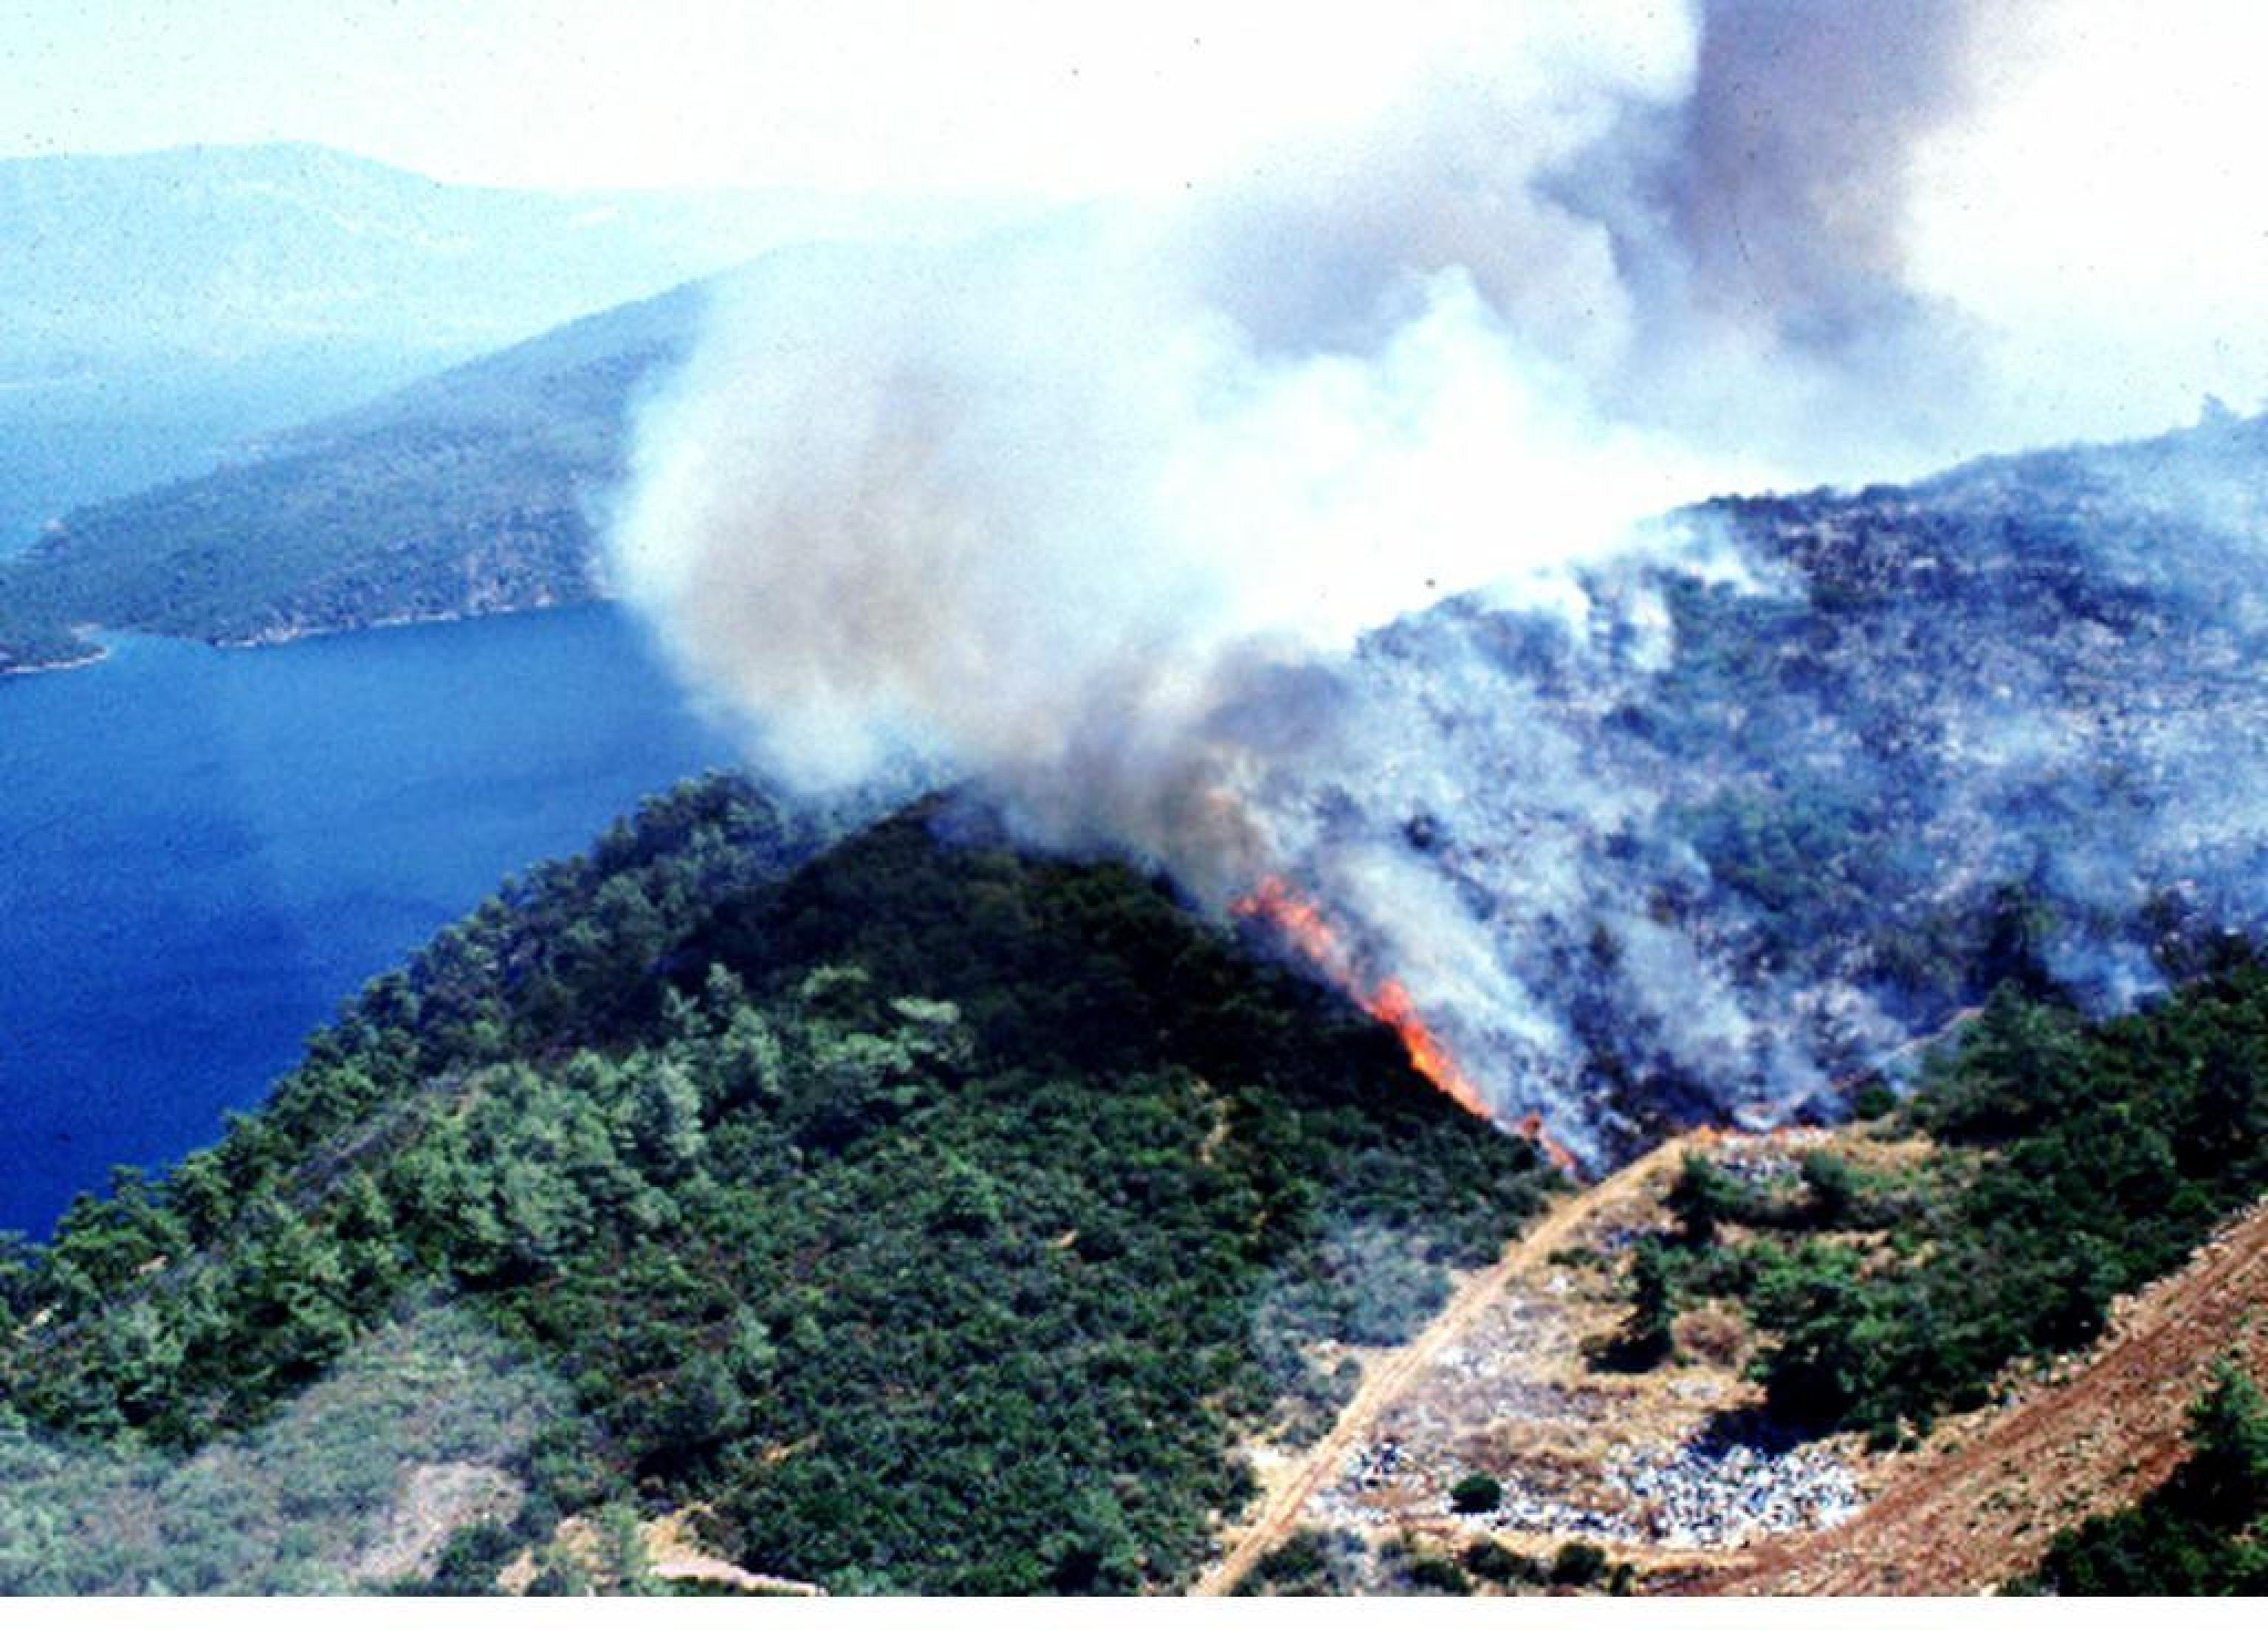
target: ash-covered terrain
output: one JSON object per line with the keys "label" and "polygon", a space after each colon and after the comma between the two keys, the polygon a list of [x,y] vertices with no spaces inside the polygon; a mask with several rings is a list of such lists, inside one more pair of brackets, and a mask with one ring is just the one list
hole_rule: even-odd
{"label": "ash-covered terrain", "polygon": [[1594,1159],[1675,1120],[1834,1112],[1856,1079],[2004,981],[2063,988],[2096,1010],[2121,1009],[2163,984],[2210,929],[2257,930],[2264,916],[2263,549],[2268,549],[2268,421],[2211,415],[2198,428],[2144,442],[1984,460],[1911,486],[1717,501],[1676,514],[1619,562],[1583,571],[1548,605],[1464,596],[1368,636],[1346,664],[1275,674],[1273,715],[1307,711],[1299,753],[1274,757],[1246,796],[1300,884],[1367,936],[1506,1119],[1538,1111],[1555,1134]]}

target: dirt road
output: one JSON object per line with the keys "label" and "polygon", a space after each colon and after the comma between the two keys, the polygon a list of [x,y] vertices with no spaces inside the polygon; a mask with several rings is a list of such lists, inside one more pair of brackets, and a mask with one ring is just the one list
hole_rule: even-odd
{"label": "dirt road", "polygon": [[1847,1525],[1802,1539],[1760,1546],[1751,1560],[1703,1586],[1712,1594],[1951,1595],[1981,1592],[2036,1568],[2054,1534],[2094,1515],[2124,1506],[2161,1482],[2183,1457],[2188,1405],[2206,1388],[2221,1355],[2239,1352],[2255,1377],[2268,1376],[2268,1203],[2262,1203],[2222,1231],[2181,1270],[2121,1305],[2103,1341],[2057,1379],[2036,1384],[2007,1407],[1947,1429],[1913,1455],[1867,1509]]}
{"label": "dirt road", "polygon": [[1596,1212],[1675,1170],[1687,1152],[1706,1147],[1712,1134],[1700,1131],[1672,1139],[1595,1185],[1562,1198],[1528,1231],[1509,1244],[1497,1262],[1465,1281],[1414,1340],[1386,1355],[1370,1369],[1329,1433],[1312,1447],[1227,1553],[1199,1578],[1191,1594],[1204,1596],[1230,1595],[1254,1563],[1291,1535],[1309,1500],[1368,1433],[1380,1416],[1515,1278],[1538,1267],[1580,1232]]}

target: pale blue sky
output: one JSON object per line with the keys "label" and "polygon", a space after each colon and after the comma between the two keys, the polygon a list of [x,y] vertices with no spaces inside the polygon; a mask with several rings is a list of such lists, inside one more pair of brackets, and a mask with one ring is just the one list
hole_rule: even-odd
{"label": "pale blue sky", "polygon": [[[1664,0],[1409,0],[1367,5],[1121,1],[662,0],[542,4],[532,0],[0,0],[0,155],[282,139],[320,141],[449,180],[543,187],[779,185],[1076,197],[1133,188],[1167,192],[1276,161],[1316,130],[1352,126],[1438,76],[1482,72],[1526,52],[1550,71],[1538,33],[1590,55],[1647,59],[1674,80],[1690,46],[1679,7]],[[2257,75],[2268,55],[2268,7],[2244,0],[1991,0],[1983,93],[1968,114],[1923,148],[1906,236],[1912,279],[1998,327],[2016,371],[2083,344],[2120,351],[2178,395],[2198,385],[2253,403],[2268,384],[2268,125]]]}
{"label": "pale blue sky", "polygon": [[1089,193],[1207,168],[1266,132],[1346,115],[1488,9],[1468,4],[1435,7],[1425,28],[1386,26],[1400,14],[1279,4],[1096,5],[1013,0],[948,5],[871,0],[644,0],[638,4],[416,0],[184,0],[137,4],[0,1],[0,152],[127,151],[196,141],[320,140],[452,180],[549,187],[771,184]]}

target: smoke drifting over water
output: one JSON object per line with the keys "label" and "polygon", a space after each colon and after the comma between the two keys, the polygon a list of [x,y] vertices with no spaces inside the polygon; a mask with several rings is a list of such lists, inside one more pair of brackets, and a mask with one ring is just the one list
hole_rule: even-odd
{"label": "smoke drifting over water", "polygon": [[[1732,1096],[1793,1096],[1821,1078],[1809,1060],[1777,1059],[1699,936],[1663,925],[1624,881],[1608,888],[1594,847],[1651,819],[1663,788],[1606,774],[1565,719],[1495,673],[1466,694],[1500,712],[1468,737],[1446,728],[1460,694],[1437,667],[1419,684],[1343,660],[1359,631],[1477,584],[1497,609],[1641,675],[1667,663],[1674,631],[1658,593],[1629,587],[1646,560],[1743,583],[1754,570],[1712,526],[1638,523],[1703,494],[1911,467],[1974,435],[1975,381],[1960,322],[1904,287],[1897,224],[1907,146],[1961,102],[1968,8],[1942,3],[1833,8],[1758,0],[1699,8],[1568,6],[1442,70],[1359,136],[1273,158],[1255,180],[1167,209],[1094,208],[955,249],[816,251],[774,257],[719,297],[706,341],[671,392],[644,415],[614,543],[615,575],[696,682],[746,719],[754,753],[793,784],[839,788],[911,753],[986,784],[1035,842],[1140,854],[1218,911],[1271,872],[1310,883],[1370,955],[1492,1060],[1506,1108],[1570,1114],[1582,1025],[1553,966],[1557,932],[1517,940],[1495,900],[1519,894],[1536,924],[1612,921],[1618,977],[1678,1068]],[[1509,854],[1459,874],[1395,825],[1409,810],[1465,805],[1476,781],[1517,789]]]}

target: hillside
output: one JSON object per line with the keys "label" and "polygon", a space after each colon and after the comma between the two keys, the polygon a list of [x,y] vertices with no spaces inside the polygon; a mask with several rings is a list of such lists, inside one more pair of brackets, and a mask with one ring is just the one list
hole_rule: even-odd
{"label": "hillside", "polygon": [[632,1589],[946,1590],[1977,1588],[2012,1581],[2073,1521],[2143,1494],[2178,1461],[2184,1411],[2218,1357],[2256,1339],[2258,1215],[2206,1237],[2258,1194],[2268,977],[2238,946],[2198,947],[2220,969],[2136,1017],[2100,1026],[2007,992],[1927,1066],[1921,1091],[1890,1119],[1837,1132],[1685,1135],[1528,1222],[1557,1185],[1528,1143],[1491,1132],[1411,1076],[1393,1037],[1120,867],[1035,859],[1004,848],[981,807],[940,799],[849,834],[785,816],[742,783],[711,780],[651,802],[581,859],[540,869],[364,993],[222,1144],[75,1205],[49,1247],[0,1252],[0,1587],[14,1590]]}
{"label": "hillside", "polygon": [[2256,1216],[2130,1303],[2259,1191],[2268,974],[2232,943],[2195,948],[2219,969],[2140,1015],[2103,1025],[2004,991],[1889,1121],[1839,1132],[1677,1139],[1519,1230],[1553,1183],[1528,1144],[1491,1133],[1411,1076],[1392,1038],[1119,867],[1036,860],[1000,847],[981,808],[937,801],[838,841],[725,781],[656,799],[579,861],[540,870],[362,995],[260,1112],[155,1181],[129,1171],[72,1209],[51,1245],[0,1259],[0,1582],[19,1590],[634,1585],[654,1559],[691,1585],[872,1590],[1663,1589],[1711,1581],[1773,1590],[2006,1582],[2066,1524],[2146,1491],[2176,1460],[2183,1410],[2213,1360],[2246,1342],[2260,1267]]}
{"label": "hillside", "polygon": [[[324,1456],[321,1480],[486,1491],[457,1509],[474,1532],[431,1565],[467,1589],[530,1546],[559,1582],[579,1568],[553,1531],[578,1513],[608,1528],[654,1510],[693,1510],[708,1553],[752,1572],[852,1591],[1167,1589],[1188,1581],[1248,1485],[1231,1450],[1257,1424],[1326,1419],[1338,1382],[1307,1357],[1318,1340],[1402,1337],[1446,1292],[1445,1268],[1486,1259],[1552,1183],[1530,1149],[1468,1118],[1412,1075],[1389,1033],[1181,912],[1152,885],[1119,867],[1029,860],[985,840],[982,818],[917,810],[825,849],[743,786],[714,782],[653,803],[580,862],[544,870],[364,994],[257,1115],[157,1179],[122,1173],[114,1194],[76,1206],[50,1245],[0,1264],[0,1449],[45,1469],[0,1494],[0,1577],[93,1590],[245,1576],[281,1538],[192,1534],[88,1575],[60,1540],[86,1512],[174,1474],[103,1465],[139,1455]],[[495,1433],[305,1444],[301,1399],[388,1340],[465,1351],[452,1328],[494,1333],[535,1389],[497,1407]],[[305,1518],[299,1553],[344,1560],[375,1543]],[[423,1319],[438,1299],[464,1327]]]}
{"label": "hillside", "polygon": [[70,628],[88,624],[229,642],[275,640],[315,631],[578,602],[602,593],[593,534],[597,504],[620,473],[627,410],[640,385],[683,355],[699,319],[703,293],[691,286],[568,325],[343,415],[272,437],[251,457],[201,477],[72,512],[18,561],[0,562],[0,667],[33,665],[92,654]]}
{"label": "hillside", "polygon": [[0,159],[0,305],[11,317],[0,341],[0,557],[13,552],[67,510],[240,459],[246,440],[317,417],[570,320],[725,268],[782,243],[873,229],[873,208],[790,193],[546,193],[446,184],[319,145],[195,146],[128,155],[59,155]]}
{"label": "hillside", "polygon": [[[1275,672],[1252,717],[1324,699],[1335,721],[1249,788],[1253,830],[1297,835],[1285,870],[1330,914],[1367,877],[1438,896],[1476,954],[1414,1002],[1506,1120],[1532,1111],[1602,1173],[1690,1126],[1884,1115],[1912,1088],[1892,1137],[1791,1141],[1605,1181],[1583,1234],[1506,1247],[1552,1183],[1528,1147],[1464,1114],[1414,1076],[1392,1035],[1272,960],[1286,947],[1256,923],[1207,924],[1129,865],[1033,856],[973,795],[940,798],[855,833],[793,817],[734,781],[687,788],[500,896],[351,1004],[270,1101],[216,1147],[77,1205],[48,1248],[0,1254],[0,1453],[23,1470],[0,1523],[0,1580],[132,1588],[283,1577],[463,1589],[636,1581],[649,1542],[709,1576],[860,1590],[1547,1588],[1689,1581],[1746,1541],[1845,1516],[2039,1370],[2095,1344],[2122,1297],[2164,1277],[2260,1193],[2267,1001],[2257,814],[2268,773],[2268,613],[2247,588],[2267,537],[2268,420],[2216,421],[2151,442],[1984,461],[1911,487],[1720,500],[1668,518],[1664,538],[1583,576],[1585,615],[1469,596],[1375,632],[1350,658]],[[98,603],[127,625],[235,640],[593,594],[588,502],[615,466],[625,403],[683,344],[701,296],[690,290],[581,324],[276,442],[254,464],[85,515],[6,580],[53,630]],[[152,1529],[147,1511],[211,1464],[303,1466],[358,1494],[252,1539]],[[2096,1491],[2024,1520],[2082,1516],[2167,1466],[2201,1349],[2150,1406],[2133,1469],[2056,1449]],[[375,1352],[485,1376],[473,1421],[367,1384]],[[92,1575],[59,1537],[93,1526],[139,1538]],[[1988,1465],[1957,1484],[1967,1516],[2023,1500]],[[428,1423],[348,1443],[339,1413]],[[2050,1534],[2004,1528],[2012,1569],[2036,1561]],[[152,534],[172,539],[155,585],[136,554]]]}
{"label": "hillside", "polygon": [[408,621],[466,617],[587,601],[608,593],[597,535],[628,452],[630,414],[644,392],[659,387],[689,350],[717,290],[822,275],[845,249],[825,242],[778,248],[723,275],[584,317],[335,413],[244,438],[209,473],[70,510],[18,555],[0,554],[0,674],[90,659],[98,652],[81,630],[112,628],[235,645]]}
{"label": "hillside", "polygon": [[2008,981],[2111,1014],[2187,975],[2180,946],[2203,928],[2268,929],[2257,814],[2268,792],[2268,615],[2255,588],[2268,554],[2268,419],[2217,420],[2146,442],[1988,459],[1911,486],[1716,500],[1670,516],[1625,554],[1580,570],[1574,612],[1508,588],[1457,598],[1366,635],[1351,662],[1279,677],[1248,706],[1260,724],[1328,711],[1329,738],[1256,789],[1254,824],[1299,846],[1279,867],[1326,903],[1346,899],[1387,867],[1406,880],[1366,914],[1389,936],[1418,920],[1394,971],[1419,961],[1433,938],[1410,899],[1452,900],[1474,943],[1416,998],[1469,1074],[1498,1084],[1506,1114],[1535,1113],[1580,1151],[1611,1164],[1690,1122],[1837,1115],[1847,1083]]}
{"label": "hillside", "polygon": [[[1350,659],[1307,663],[1246,707],[1255,729],[1306,706],[1332,717],[1245,796],[1249,822],[1307,845],[1278,859],[1329,905],[1388,866],[1468,907],[1481,974],[1415,993],[1460,1060],[1595,1160],[1619,1159],[1690,1120],[1837,1113],[1837,1088],[2009,980],[2113,1012],[2183,973],[2161,953],[2196,927],[2268,928],[2253,815],[2268,787],[2268,612],[2249,589],[2267,542],[2268,419],[2218,419],[2145,442],[1990,459],[1911,486],[1719,500],[1668,517],[1629,554],[1580,572],[1582,617],[1502,594],[1462,596],[1373,633]],[[28,561],[0,568],[0,666],[86,657],[75,625],[105,625],[230,642],[570,601],[605,592],[593,528],[622,457],[623,408],[683,350],[703,297],[692,289],[580,323],[272,442],[249,464],[77,515]],[[817,248],[774,258],[784,277],[824,275]]]}
{"label": "hillside", "polygon": [[[1403,1347],[1372,1355],[1359,1387],[1325,1435],[1288,1455],[1277,1450],[1278,1475],[1265,1480],[1261,1507],[1224,1536],[1226,1549],[1197,1582],[1194,1595],[1227,1595],[1246,1587],[1260,1564],[1294,1538],[1324,1493],[1351,1463],[1365,1466],[1425,1452],[1408,1411],[1398,1408],[1413,1391],[1437,1387],[1470,1363],[1473,1352],[1503,1347],[1503,1333],[1489,1326],[1508,1296],[1531,1296],[1546,1281],[1563,1282],[1570,1248],[1592,1248],[1609,1219],[1620,1222],[1627,1200],[1672,1170],[1690,1144],[1674,1138],[1603,1180],[1559,1199],[1534,1228],[1507,1245],[1496,1262],[1464,1279],[1447,1304]],[[1533,1397],[1521,1399],[1521,1413],[1532,1417],[1541,1413]]]}
{"label": "hillside", "polygon": [[1570,1589],[1758,1594],[1957,1594],[2043,1583],[2065,1591],[2224,1590],[2257,1574],[2268,1502],[2268,1415],[2242,1377],[2268,1376],[2258,1315],[2268,1264],[2258,1041],[2268,1022],[2268,988],[2254,964],[2192,984],[2144,1015],[2089,1029],[1999,1001],[1943,1053],[1918,1095],[1883,1120],[1843,1128],[1685,1134],[1553,1208],[1407,1346],[1360,1352],[1362,1385],[1330,1433],[1312,1447],[1257,1448],[1271,1498],[1199,1587],[1301,1592]]}
{"label": "hillside", "polygon": [[2188,1409],[2210,1386],[2216,1366],[2235,1353],[2253,1376],[2268,1377],[2268,1335],[2258,1327],[2257,1311],[2268,1303],[2268,1209],[2257,1206],[2202,1248],[2191,1264],[2120,1304],[2099,1347],[2058,1372],[2030,1383],[2009,1403],[1951,1427],[1928,1453],[1905,1457],[1861,1515],[1831,1533],[1768,1545],[1708,1587],[1715,1592],[1762,1595],[1963,1595],[2002,1587],[2037,1567],[2058,1534],[2089,1516],[2121,1509],[2162,1485],[2183,1457]]}

